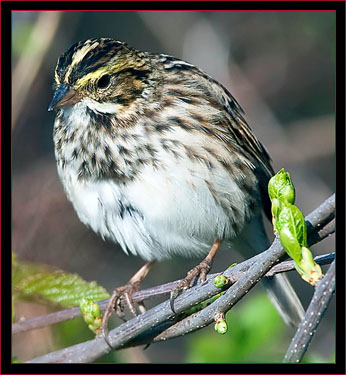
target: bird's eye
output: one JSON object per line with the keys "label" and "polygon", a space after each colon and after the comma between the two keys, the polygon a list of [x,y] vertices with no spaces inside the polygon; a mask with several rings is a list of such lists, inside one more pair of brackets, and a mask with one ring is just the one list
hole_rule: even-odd
{"label": "bird's eye", "polygon": [[104,76],[101,76],[97,83],[97,87],[102,89],[107,88],[110,83],[110,75],[106,74],[102,75]]}

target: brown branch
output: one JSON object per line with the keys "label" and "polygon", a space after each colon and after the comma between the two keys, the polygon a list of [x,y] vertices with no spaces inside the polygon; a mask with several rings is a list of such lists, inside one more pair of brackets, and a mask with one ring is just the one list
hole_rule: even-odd
{"label": "brown branch", "polygon": [[[282,248],[278,239],[275,239],[271,247],[266,251],[253,258],[227,270],[223,273],[233,281],[235,276],[241,274],[236,284],[232,285],[227,292],[212,304],[196,314],[191,315],[188,320],[183,320],[181,326],[181,335],[212,322],[216,312],[221,311],[226,311],[248,292],[285,252]],[[191,307],[219,293],[220,289],[215,287],[211,279],[186,291],[175,300],[176,315],[174,315],[170,307],[169,300],[163,303],[121,325],[110,332],[109,338],[113,348],[118,349],[124,347],[149,332],[164,322],[167,326],[179,319],[179,314]],[[32,359],[29,363],[74,362],[90,362],[109,352],[109,347],[101,337],[89,341],[53,352],[43,356]],[[321,230],[328,222],[325,218],[329,217],[329,221],[334,218],[334,195],[305,218],[309,223],[309,233]],[[248,272],[244,273],[247,268]]]}
{"label": "brown branch", "polygon": [[[26,319],[21,319],[12,325],[12,334],[17,334],[28,330],[40,328],[72,319],[81,315],[79,306],[44,315]],[[175,281],[139,291],[133,294],[133,301],[138,302],[157,297],[170,294],[171,290],[182,280]],[[270,277],[277,273],[286,272],[295,270],[293,261],[284,261],[274,266],[270,271],[268,271],[265,276]],[[314,258],[316,263],[320,265],[331,263],[334,259],[334,253],[328,253],[330,254],[321,255]],[[242,262],[244,270],[235,275],[231,276],[234,283],[238,280],[242,273],[246,272],[248,268],[246,263]],[[108,298],[107,300],[99,301],[98,303],[102,312],[105,310],[108,303]],[[221,272],[208,275],[207,279],[215,278],[215,276],[223,274]],[[251,263],[255,262],[259,255],[250,259]]]}
{"label": "brown branch", "polygon": [[[265,276],[270,277],[277,273],[286,272],[293,270],[295,270],[294,261],[292,260],[290,261],[284,261],[274,266],[271,270],[267,272]],[[314,259],[315,262],[320,265],[323,265],[331,263],[335,258],[335,253],[329,253],[324,255],[316,256]]]}
{"label": "brown branch", "polygon": [[333,262],[324,278],[317,283],[315,292],[313,297],[302,321],[288,349],[283,361],[285,363],[296,363],[300,362],[307,349],[328,306],[335,292],[335,262]]}
{"label": "brown branch", "polygon": [[[314,211],[306,218],[309,236],[308,238],[310,246],[320,241],[327,236],[333,233],[335,229],[334,211],[334,195],[323,204],[324,216],[319,213],[320,207]],[[38,328],[72,319],[80,315],[80,311],[79,307],[72,308],[37,317],[26,319],[22,319],[12,325],[12,333],[15,334],[28,330]],[[169,294],[172,289],[181,281],[179,280],[136,292],[133,296],[133,300],[137,302],[158,296]],[[256,261],[260,258],[260,254],[242,263],[243,267],[243,273],[247,270],[249,265]],[[107,307],[108,300],[98,302],[102,311]],[[207,277],[209,278],[213,278],[218,274],[212,274]],[[271,270],[268,276],[273,275],[273,270]],[[317,257],[315,262],[319,262]],[[235,276],[233,276],[235,282],[236,280]],[[320,223],[316,224],[319,219]],[[290,268],[293,264],[292,261]]]}

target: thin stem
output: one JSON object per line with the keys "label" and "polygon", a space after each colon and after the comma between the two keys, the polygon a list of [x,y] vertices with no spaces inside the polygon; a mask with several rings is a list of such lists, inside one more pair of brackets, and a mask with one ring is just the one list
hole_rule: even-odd
{"label": "thin stem", "polygon": [[[12,325],[12,334],[17,334],[28,330],[35,329],[72,319],[81,315],[79,306],[36,317],[25,319],[21,319]],[[175,281],[139,291],[133,294],[133,301],[138,302],[168,294],[179,284],[181,280]],[[277,273],[286,272],[295,270],[294,263],[293,261],[283,261],[272,268],[265,276],[272,276]],[[233,283],[239,279],[240,275],[248,270],[249,265],[255,262],[261,256],[258,255],[242,263],[243,271],[237,273],[233,271],[229,277],[231,278]],[[317,264],[322,265],[331,263],[334,258],[334,253],[331,253],[323,255],[317,256],[314,259]],[[101,311],[105,310],[109,300],[98,301],[100,307]],[[223,273],[215,273],[207,275],[207,279],[212,279]]]}
{"label": "thin stem", "polygon": [[333,261],[325,277],[317,284],[314,295],[302,321],[288,349],[283,361],[285,363],[296,363],[300,362],[307,349],[328,306],[332,298],[335,291],[335,262]]}
{"label": "thin stem", "polygon": [[[284,261],[280,263],[275,266],[269,271],[267,273],[265,276],[270,277],[274,275],[274,274],[291,271],[291,270],[295,270],[294,262],[295,261],[292,260],[288,261]],[[335,253],[329,253],[324,255],[316,256],[314,259],[315,262],[320,265],[330,264],[334,259],[335,257]]]}
{"label": "thin stem", "polygon": [[[40,328],[72,319],[81,315],[79,306],[44,315],[26,319],[21,319],[12,325],[12,334],[17,334],[28,330]],[[133,300],[138,302],[168,294],[178,285],[181,280],[175,281],[139,291],[133,294]],[[270,271],[267,272],[265,276],[270,277],[277,273],[286,272],[295,270],[294,261],[284,261],[274,266]],[[314,259],[317,264],[321,265],[330,264],[334,259],[335,255],[334,253],[330,253],[314,257]],[[242,273],[246,272],[249,264],[243,262],[243,271],[235,273],[234,269],[230,277],[233,283],[237,281]],[[98,301],[101,311],[105,310],[109,300]],[[218,275],[223,274],[220,271],[219,273],[209,274],[206,279],[213,279]],[[254,263],[259,255],[248,260]]]}

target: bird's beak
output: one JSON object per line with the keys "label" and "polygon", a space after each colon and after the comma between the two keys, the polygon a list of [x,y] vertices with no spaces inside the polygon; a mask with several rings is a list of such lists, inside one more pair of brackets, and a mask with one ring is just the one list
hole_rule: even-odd
{"label": "bird's beak", "polygon": [[78,93],[78,92],[68,85],[64,83],[59,85],[55,92],[52,100],[48,108],[48,111],[52,111],[52,110],[68,106],[70,106],[80,101],[81,97]]}

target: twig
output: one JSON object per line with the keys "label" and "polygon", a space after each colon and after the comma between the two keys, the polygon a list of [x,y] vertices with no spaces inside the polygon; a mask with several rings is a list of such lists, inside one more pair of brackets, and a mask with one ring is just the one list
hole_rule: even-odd
{"label": "twig", "polygon": [[[265,276],[270,277],[277,273],[286,272],[288,271],[295,270],[294,261],[292,260],[290,261],[284,261],[274,266],[271,270],[267,272]],[[333,261],[335,257],[335,253],[330,253],[328,254],[321,255],[315,257],[314,260],[317,264],[322,265],[328,264],[332,262]]]}
{"label": "twig", "polygon": [[[334,232],[335,228],[334,215],[334,194],[328,199],[322,205],[305,218],[308,224],[309,244],[310,246],[317,242],[321,241],[326,236]],[[78,307],[75,307],[38,317],[22,320],[19,321],[12,325],[12,333],[15,334],[31,329],[38,328],[74,318],[80,315],[80,311]],[[168,294],[180,281],[180,280],[168,283],[134,293],[133,300],[137,302],[156,296]],[[256,256],[242,263],[245,272],[248,268],[245,268],[254,262],[256,262],[260,255]],[[99,302],[101,310],[104,310],[109,300]],[[218,274],[212,274],[207,277],[209,278],[213,278]],[[320,216],[320,210],[323,209],[324,216]],[[321,223],[326,224],[325,227],[321,227]],[[333,220],[328,224],[326,220]],[[316,232],[316,228],[321,231]],[[233,279],[236,281],[235,275]]]}
{"label": "twig", "polygon": [[283,361],[285,363],[296,363],[300,362],[308,347],[327,308],[335,290],[335,262],[333,261],[326,275],[317,285],[314,295],[302,321],[288,349]]}
{"label": "twig", "polygon": [[[264,274],[263,269],[267,267],[269,259],[266,259],[262,264],[255,263],[248,272],[247,272],[232,286],[228,290],[225,295],[221,296],[216,302],[202,310],[178,322],[164,331],[154,338],[154,342],[170,339],[197,330],[213,322],[214,318],[217,313],[225,313],[243,297],[257,283]],[[264,275],[266,276],[271,276],[276,273],[294,269],[294,262],[288,261],[277,265],[269,272]],[[334,259],[334,254],[328,254],[322,262],[328,261],[329,262]],[[277,272],[272,272],[273,269],[277,267]],[[275,258],[274,253],[273,256]]]}
{"label": "twig", "polygon": [[[80,310],[78,307],[74,307],[42,316],[26,319],[22,319],[12,325],[12,333],[15,334],[28,330],[43,327],[49,325],[54,324],[80,316]],[[162,295],[169,294],[172,289],[181,281],[179,280],[168,283],[136,292],[133,296],[133,300],[137,302]],[[318,226],[320,229],[319,233],[314,231],[314,226],[309,222],[310,227],[309,238],[309,244],[310,246],[334,232],[335,228],[335,221],[334,219],[323,227]],[[284,272],[295,269],[292,261],[287,261],[279,264],[272,268],[265,276],[271,276],[275,273],[280,272]],[[318,264],[323,264],[330,263],[332,258],[332,254],[329,254],[324,256],[316,257],[315,260]],[[256,256],[242,263],[245,272],[248,268],[249,265],[256,261],[261,255]],[[108,300],[98,302],[102,311],[104,311],[108,303]],[[333,215],[333,212],[327,212],[326,216],[330,219]],[[213,278],[220,273],[208,275],[208,279]],[[235,282],[237,279],[236,275],[232,275]],[[312,219],[311,213],[308,218]]]}
{"label": "twig", "polygon": [[[158,336],[155,340],[164,340],[185,334],[201,328],[213,322],[216,314],[220,313],[224,313],[231,309],[245,294],[254,287],[280,257],[284,255],[284,251],[278,239],[275,239],[270,249],[262,253],[262,257],[250,267],[250,269],[240,277],[238,281],[229,288],[225,294],[220,297],[212,304],[197,313],[193,314],[172,326]],[[228,277],[228,269],[222,274]]]}
{"label": "twig", "polygon": [[[151,330],[137,337],[123,346],[123,348],[145,344],[152,342],[154,343],[177,337],[191,332],[204,327],[206,324],[201,324],[205,318],[201,311],[200,312],[190,315],[178,322],[167,322],[155,327]],[[290,271],[295,269],[293,261],[286,261],[278,264],[265,274],[265,276],[272,276],[277,273]],[[321,265],[331,263],[335,257],[334,253],[323,255],[315,258],[316,262]],[[239,280],[241,273],[236,274],[238,275],[232,276],[233,282]],[[232,301],[233,305],[238,301]],[[250,273],[246,273],[247,278]],[[251,286],[255,286],[250,282]],[[204,308],[203,312],[207,312]],[[214,309],[215,305],[213,305]],[[215,314],[214,310],[213,314]]]}
{"label": "twig", "polygon": [[[35,329],[72,319],[81,315],[79,306],[44,315],[26,319],[21,319],[12,325],[12,334],[17,334],[28,330]],[[136,303],[142,301],[163,295],[168,295],[170,292],[181,280],[175,281],[139,291],[133,294],[133,299]],[[272,268],[265,276],[270,277],[277,273],[290,271],[295,269],[293,261],[283,261]],[[327,264],[332,262],[334,258],[334,253],[328,253],[330,254],[321,255],[314,258],[315,262],[321,265]],[[102,312],[104,311],[108,303],[108,298],[107,300],[99,301],[98,303]],[[238,280],[242,272],[239,272],[231,276],[233,281],[234,282]],[[207,279],[212,279],[216,276],[222,274],[222,272],[207,275]],[[248,270],[247,264],[243,262],[244,270],[242,273]],[[254,263],[259,255],[250,259],[251,263]]]}
{"label": "twig", "polygon": [[314,243],[320,242],[323,239],[329,236],[335,232],[335,219],[332,219],[329,223],[324,226],[320,231],[312,233],[309,238],[309,245],[311,240]]}
{"label": "twig", "polygon": [[[215,287],[213,283],[210,279],[186,291],[175,300],[175,308],[177,316],[174,316],[170,307],[169,300],[162,303],[148,311],[134,318],[111,331],[109,335],[110,342],[115,349],[123,347],[141,335],[164,322],[170,321],[176,319],[178,314],[199,303],[219,293],[220,289]],[[203,316],[205,320],[200,319],[200,327],[212,321],[216,311],[227,311],[227,306],[236,302],[255,284],[284,253],[278,239],[275,239],[272,245],[269,249],[255,257],[251,259],[256,259],[255,263],[247,261],[225,271],[224,275],[232,277],[240,271],[242,274],[235,286],[231,286],[229,290],[214,303],[196,315]],[[95,339],[35,358],[28,362],[33,363],[62,362],[73,363],[90,362],[109,352],[109,347],[101,337]],[[333,215],[334,209],[334,195],[328,199],[318,208],[305,218],[310,224],[310,231],[323,222],[325,222],[325,218]],[[189,321],[197,327],[193,315],[189,317]],[[190,327],[186,326],[184,333],[188,332]],[[246,268],[250,269],[247,273],[243,273]]]}
{"label": "twig", "polygon": [[[206,324],[201,324],[205,318],[201,311],[199,312],[188,316],[182,320],[177,322],[167,322],[156,327],[149,332],[145,332],[144,334],[140,335],[122,347],[127,347],[140,345],[149,343],[150,342],[154,342],[152,343],[163,341],[183,335],[204,327]],[[277,273],[290,271],[295,269],[293,261],[286,261],[278,264],[265,274],[265,276],[272,276]],[[316,262],[321,265],[331,263],[335,257],[334,253],[323,255],[315,258]],[[240,273],[233,277],[238,280],[240,276]],[[235,298],[231,303],[235,304],[237,302]],[[248,277],[250,273],[246,273],[246,277]],[[255,285],[250,282],[251,287]],[[240,286],[237,281],[237,287]],[[206,309],[202,310],[207,313]],[[214,311],[216,305],[214,303]],[[213,313],[215,317],[215,311]]]}
{"label": "twig", "polygon": [[[78,307],[73,307],[45,315],[26,319],[21,319],[17,322],[12,325],[12,334],[17,334],[28,330],[40,328],[49,325],[72,319],[81,315],[80,308]],[[169,294],[171,290],[178,284],[179,280],[139,291],[134,293],[132,297],[135,302],[138,302],[153,298],[162,295]],[[105,310],[109,300],[98,301],[101,311]]]}
{"label": "twig", "polygon": [[[174,315],[170,307],[169,301],[165,301],[146,312],[136,317],[109,332],[109,339],[112,347],[116,349],[123,346],[137,336],[161,323],[174,318]],[[27,362],[87,362],[92,361],[109,352],[109,348],[102,337],[95,339],[36,358]],[[175,308],[177,315],[191,307],[219,293],[220,289],[215,287],[213,282],[207,281],[188,290],[176,298],[175,303]],[[260,255],[265,259],[270,258],[270,264],[272,264],[272,254],[274,251],[275,257],[280,257],[284,252],[281,247],[277,238],[271,247]],[[226,270],[225,275],[231,274],[231,270]],[[241,265],[233,267],[239,269]]]}
{"label": "twig", "polygon": [[[318,232],[330,222],[334,219],[335,215],[335,194],[334,194],[317,208],[310,213],[305,219],[307,227],[308,236],[311,237],[313,233]],[[311,245],[310,240],[312,238],[308,238],[309,245]]]}

